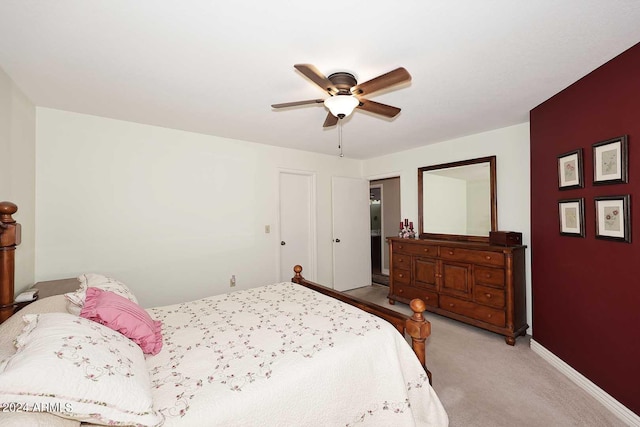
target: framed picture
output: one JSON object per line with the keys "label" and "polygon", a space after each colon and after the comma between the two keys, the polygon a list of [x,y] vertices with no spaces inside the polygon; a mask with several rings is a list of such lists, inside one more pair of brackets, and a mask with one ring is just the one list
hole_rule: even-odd
{"label": "framed picture", "polygon": [[558,169],[559,189],[564,190],[584,187],[583,178],[583,160],[582,149],[578,149],[573,151],[562,154],[558,156]]}
{"label": "framed picture", "polygon": [[566,236],[581,237],[585,237],[584,214],[584,198],[580,198],[576,199],[567,199],[559,200],[558,204],[559,206],[559,212],[560,234]]}
{"label": "framed picture", "polygon": [[628,162],[627,161],[627,135],[596,143],[592,145],[593,149],[594,177],[593,185],[627,183]]}
{"label": "framed picture", "polygon": [[609,196],[595,197],[596,223],[596,238],[620,241],[631,243],[630,204],[630,195],[622,195],[620,196]]}

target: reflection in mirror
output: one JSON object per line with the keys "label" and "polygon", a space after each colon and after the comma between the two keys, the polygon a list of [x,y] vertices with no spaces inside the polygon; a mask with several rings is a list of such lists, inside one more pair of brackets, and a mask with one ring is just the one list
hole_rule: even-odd
{"label": "reflection in mirror", "polygon": [[495,202],[495,156],[484,158],[420,168],[418,176],[419,182],[419,204],[420,238],[442,238],[460,240],[483,240],[488,239],[489,232],[497,230]]}

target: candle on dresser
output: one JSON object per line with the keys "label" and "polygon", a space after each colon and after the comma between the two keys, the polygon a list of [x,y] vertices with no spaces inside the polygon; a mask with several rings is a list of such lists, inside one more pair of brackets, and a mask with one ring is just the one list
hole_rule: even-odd
{"label": "candle on dresser", "polygon": [[413,222],[410,222],[409,225],[409,227],[412,231],[413,229]]}
{"label": "candle on dresser", "polygon": [[404,221],[404,226],[407,227],[408,225],[408,219],[405,218]]}

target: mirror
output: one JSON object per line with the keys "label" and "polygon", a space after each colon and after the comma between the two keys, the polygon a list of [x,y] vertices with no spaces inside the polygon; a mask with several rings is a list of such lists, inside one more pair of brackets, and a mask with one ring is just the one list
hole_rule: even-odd
{"label": "mirror", "polygon": [[418,205],[420,238],[434,238],[451,240],[488,241],[490,231],[497,231],[496,170],[496,156],[481,158],[418,168]]}

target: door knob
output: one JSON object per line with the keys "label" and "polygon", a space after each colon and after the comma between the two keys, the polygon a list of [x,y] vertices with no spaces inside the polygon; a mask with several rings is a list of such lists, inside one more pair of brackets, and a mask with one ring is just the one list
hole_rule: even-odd
{"label": "door knob", "polygon": [[280,243],[282,246],[286,245],[286,242],[285,241],[281,241]]}
{"label": "door knob", "polygon": [[338,239],[334,239],[334,242],[339,243],[340,241],[339,237]]}

